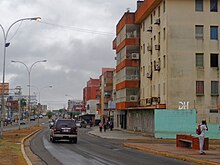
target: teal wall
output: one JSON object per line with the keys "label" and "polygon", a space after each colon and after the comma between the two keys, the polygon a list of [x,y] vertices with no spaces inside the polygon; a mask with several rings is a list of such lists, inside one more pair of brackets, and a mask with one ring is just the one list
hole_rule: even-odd
{"label": "teal wall", "polygon": [[[196,122],[196,110],[192,109],[193,110],[155,110],[155,121],[154,119],[155,125],[155,132],[154,136],[157,138],[170,138],[174,139],[176,138],[176,134],[190,134],[194,136],[197,136],[195,132],[196,128],[198,124]],[[208,124],[209,129],[206,134],[206,137],[209,137],[209,139],[220,139],[220,124]]]}

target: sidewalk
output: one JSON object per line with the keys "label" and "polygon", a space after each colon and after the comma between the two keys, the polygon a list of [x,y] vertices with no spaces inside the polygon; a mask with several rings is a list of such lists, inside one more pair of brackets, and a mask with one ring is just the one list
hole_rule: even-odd
{"label": "sidewalk", "polygon": [[132,132],[120,130],[115,130],[111,131],[107,130],[106,132],[99,132],[99,131],[98,127],[93,127],[91,131],[89,131],[89,135],[90,134],[104,138],[112,139],[116,139],[127,140],[123,145],[126,147],[135,149],[154,154],[156,154],[169,157],[200,164],[215,165],[220,165],[220,145],[219,140],[213,141],[215,140],[210,140],[209,149],[210,150],[205,151],[207,155],[200,155],[198,150],[183,148],[176,147],[176,145],[175,140],[163,139],[156,139],[152,137],[148,136],[143,136],[143,135]]}

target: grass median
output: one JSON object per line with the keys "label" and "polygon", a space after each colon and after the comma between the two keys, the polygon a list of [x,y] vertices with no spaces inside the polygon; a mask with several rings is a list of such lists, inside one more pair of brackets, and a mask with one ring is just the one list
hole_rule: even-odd
{"label": "grass median", "polygon": [[21,129],[20,130],[4,131],[3,134],[3,139],[0,139],[0,164],[3,165],[27,165],[27,164],[22,154],[21,147],[21,142],[23,138],[34,132],[40,128],[41,127],[34,126],[33,127]]}

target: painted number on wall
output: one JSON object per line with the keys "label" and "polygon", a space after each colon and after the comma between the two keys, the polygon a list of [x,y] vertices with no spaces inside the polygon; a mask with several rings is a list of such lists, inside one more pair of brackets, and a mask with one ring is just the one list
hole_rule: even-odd
{"label": "painted number on wall", "polygon": [[184,109],[188,109],[189,107],[189,102],[182,101],[184,102],[180,101],[179,104],[178,110],[179,109],[180,110]]}

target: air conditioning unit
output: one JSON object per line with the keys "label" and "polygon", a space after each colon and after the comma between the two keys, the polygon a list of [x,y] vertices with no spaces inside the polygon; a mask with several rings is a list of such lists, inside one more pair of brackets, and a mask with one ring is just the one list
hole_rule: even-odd
{"label": "air conditioning unit", "polygon": [[152,99],[151,98],[147,98],[146,101],[146,105],[151,105],[152,103]]}
{"label": "air conditioning unit", "polygon": [[146,75],[147,78],[152,78],[152,73],[150,72],[149,71]]}
{"label": "air conditioning unit", "polygon": [[130,101],[137,101],[137,95],[130,95]]}
{"label": "air conditioning unit", "polygon": [[139,53],[132,53],[131,56],[132,54],[132,59],[139,59]]}
{"label": "air conditioning unit", "polygon": [[137,75],[131,75],[131,79],[134,80],[138,80],[139,78],[139,76]]}
{"label": "air conditioning unit", "polygon": [[160,103],[160,97],[152,97],[152,104],[155,105]]}
{"label": "air conditioning unit", "polygon": [[155,45],[155,50],[160,50],[160,45],[158,44],[159,45]]}
{"label": "air conditioning unit", "polygon": [[161,64],[157,63],[155,65],[155,71],[160,71],[160,65]]}
{"label": "air conditioning unit", "polygon": [[160,19],[158,19],[160,18],[156,19],[154,24],[159,25],[160,23]]}
{"label": "air conditioning unit", "polygon": [[148,51],[152,51],[152,46],[150,45],[148,45],[147,48]]}
{"label": "air conditioning unit", "polygon": [[147,32],[152,32],[152,26],[148,26],[150,27],[147,29]]}

